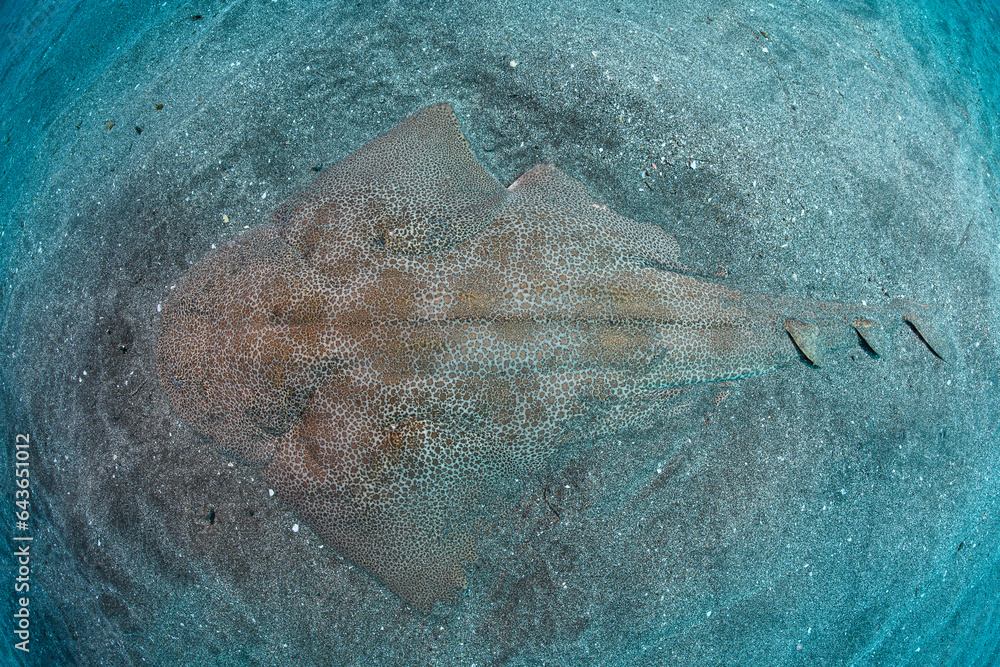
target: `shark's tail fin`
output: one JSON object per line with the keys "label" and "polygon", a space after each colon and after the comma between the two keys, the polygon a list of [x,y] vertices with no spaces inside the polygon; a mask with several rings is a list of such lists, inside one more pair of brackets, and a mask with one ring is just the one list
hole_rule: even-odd
{"label": "shark's tail fin", "polygon": [[934,355],[948,363],[954,362],[955,352],[952,340],[945,333],[942,327],[935,321],[934,312],[929,306],[901,299],[895,299],[892,303],[893,307],[899,310],[902,321],[906,323]]}
{"label": "shark's tail fin", "polygon": [[[934,355],[946,362],[954,360],[954,349],[951,341],[935,320],[934,314],[929,306],[901,299],[894,299],[887,309],[877,314],[867,312],[850,316],[850,326],[857,335],[858,343],[874,355],[881,356],[888,352],[891,346],[891,336],[899,327],[907,326]],[[830,330],[825,322],[818,323],[787,317],[784,322],[784,328],[791,338],[799,352],[812,364],[819,367],[823,366],[828,352],[845,346],[844,337]]]}

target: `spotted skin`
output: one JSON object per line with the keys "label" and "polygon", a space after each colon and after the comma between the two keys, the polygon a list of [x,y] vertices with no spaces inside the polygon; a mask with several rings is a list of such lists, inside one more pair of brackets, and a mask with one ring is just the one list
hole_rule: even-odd
{"label": "spotted skin", "polygon": [[[546,468],[557,454],[581,439],[651,420],[662,404],[647,400],[658,389],[752,376],[805,356],[819,363],[820,353],[856,343],[877,322],[861,307],[749,295],[687,275],[679,261],[677,243],[661,230],[623,218],[589,196],[583,186],[552,166],[539,165],[505,189],[474,160],[450,106],[442,103],[423,110],[329,169],[310,187],[278,211],[270,223],[251,231],[202,259],[172,290],[161,317],[156,355],[161,385],[178,416],[225,454],[243,463],[261,466],[273,487],[317,533],[411,604],[425,609],[466,586],[465,567],[476,558],[476,536],[490,520],[488,508],[516,480]],[[896,325],[907,318],[907,304],[888,309]]]}

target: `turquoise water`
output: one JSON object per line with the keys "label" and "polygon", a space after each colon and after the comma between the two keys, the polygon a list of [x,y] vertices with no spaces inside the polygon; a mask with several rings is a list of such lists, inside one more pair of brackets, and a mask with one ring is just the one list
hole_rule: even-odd
{"label": "turquoise water", "polygon": [[[1000,663],[1000,517],[998,359],[1000,12],[990,3],[769,2],[757,3],[303,3],[225,1],[200,4],[6,3],[2,6],[0,149],[3,455],[6,618],[0,652],[4,664],[546,665],[990,665]],[[622,215],[661,226],[678,238],[685,262],[739,290],[874,303],[898,296],[933,305],[957,355],[946,364],[903,337],[884,358],[844,352],[821,370],[802,365],[728,385],[692,387],[657,421],[573,451],[541,480],[527,482],[515,508],[485,537],[462,602],[427,615],[411,609],[331,549],[270,492],[258,469],[231,464],[177,420],[159,389],[153,355],[158,307],[189,265],[271,214],[316,174],[418,109],[439,100],[452,102],[474,154],[505,186],[538,162],[555,163]],[[16,649],[17,556],[30,535],[30,654]],[[30,526],[18,528],[15,501],[18,433],[30,436]]]}

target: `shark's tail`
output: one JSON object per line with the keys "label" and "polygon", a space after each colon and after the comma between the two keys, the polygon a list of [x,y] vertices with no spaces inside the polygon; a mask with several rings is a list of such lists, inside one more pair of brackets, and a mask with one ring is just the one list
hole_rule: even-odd
{"label": "shark's tail", "polygon": [[[870,312],[850,316],[850,326],[856,334],[858,343],[874,355],[882,356],[891,349],[890,341],[892,334],[898,329],[907,326],[934,355],[946,362],[951,362],[954,358],[953,344],[937,321],[933,311],[929,306],[897,298],[878,314],[871,309],[863,309]],[[826,356],[832,350],[844,347],[846,342],[843,333],[839,335],[830,329],[825,322],[808,321],[788,316],[784,322],[784,328],[803,357],[818,368],[824,365]]]}

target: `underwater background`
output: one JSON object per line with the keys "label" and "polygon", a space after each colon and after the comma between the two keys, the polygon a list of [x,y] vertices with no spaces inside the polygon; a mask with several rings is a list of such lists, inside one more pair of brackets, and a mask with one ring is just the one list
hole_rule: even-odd
{"label": "underwater background", "polygon": [[[762,2],[248,2],[10,2],[0,4],[0,323],[2,451],[0,664],[21,665],[1000,665],[1000,402],[998,398],[1000,12],[993,2],[766,1]],[[429,103],[451,101],[475,156],[505,186],[540,161],[556,164],[621,215],[661,226],[678,239],[685,262],[742,291],[875,303],[899,296],[934,306],[957,353],[945,363],[912,337],[880,360],[855,349],[819,369],[800,364],[735,383],[688,387],[662,419],[568,452],[489,533],[460,604],[428,614],[413,610],[328,546],[270,493],[258,470],[229,462],[176,419],[158,386],[153,353],[159,306],[178,277],[213,248],[260,224],[326,167]],[[30,470],[30,505],[17,506],[18,461]],[[29,645],[14,631],[28,608]],[[18,573],[29,543],[30,574]]]}

